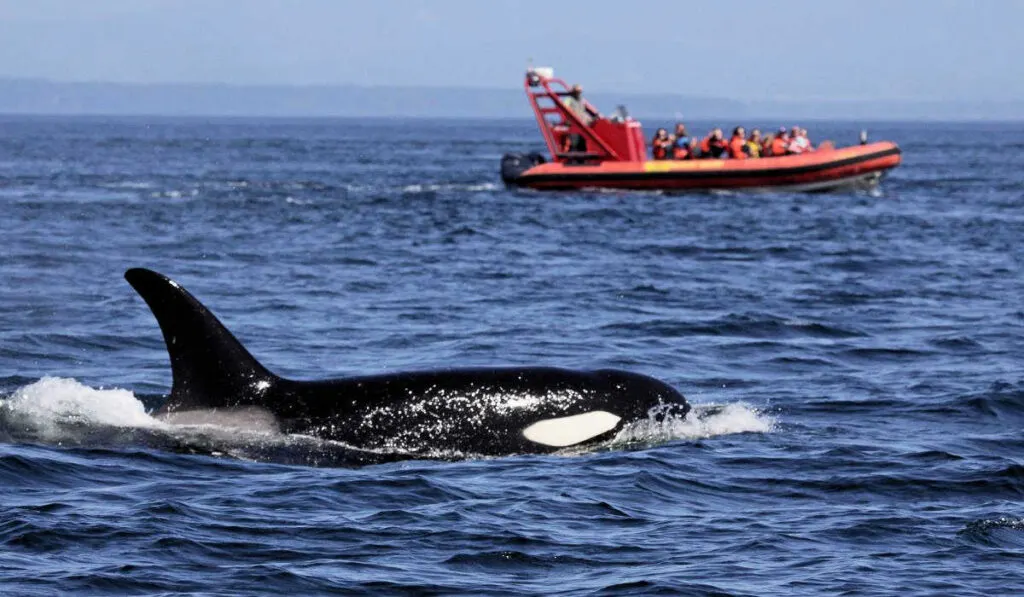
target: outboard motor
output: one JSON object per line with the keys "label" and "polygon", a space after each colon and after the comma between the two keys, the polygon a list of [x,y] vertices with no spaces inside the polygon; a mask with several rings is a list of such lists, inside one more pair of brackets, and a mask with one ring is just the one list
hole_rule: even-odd
{"label": "outboard motor", "polygon": [[504,183],[508,186],[515,186],[517,179],[527,170],[546,161],[543,155],[536,153],[525,154],[517,153],[503,155],[501,162],[501,176]]}

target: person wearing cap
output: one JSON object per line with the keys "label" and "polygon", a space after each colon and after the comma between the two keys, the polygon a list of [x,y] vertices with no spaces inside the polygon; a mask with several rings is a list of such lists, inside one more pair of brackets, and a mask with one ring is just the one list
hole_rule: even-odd
{"label": "person wearing cap", "polygon": [[[570,89],[562,100],[565,107],[575,115],[585,127],[589,127],[595,118],[600,115],[582,98],[583,89],[581,85],[575,84]],[[587,140],[581,132],[570,132],[565,137],[563,151],[567,153],[574,152],[583,153],[587,151]]]}
{"label": "person wearing cap", "polygon": [[563,101],[565,105],[584,125],[589,126],[597,114],[592,111],[588,104],[582,97],[583,89],[581,85],[575,83],[570,90]]}

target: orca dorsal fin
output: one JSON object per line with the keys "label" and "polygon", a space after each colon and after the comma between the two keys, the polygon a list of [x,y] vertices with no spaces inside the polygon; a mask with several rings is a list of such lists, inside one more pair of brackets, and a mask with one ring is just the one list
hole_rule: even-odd
{"label": "orca dorsal fin", "polygon": [[164,413],[177,411],[231,407],[257,404],[260,398],[281,380],[260,364],[211,312],[179,284],[163,275],[145,268],[132,268],[125,273],[125,278],[149,306],[162,331],[170,358],[173,378],[172,390],[168,400],[158,411]]}

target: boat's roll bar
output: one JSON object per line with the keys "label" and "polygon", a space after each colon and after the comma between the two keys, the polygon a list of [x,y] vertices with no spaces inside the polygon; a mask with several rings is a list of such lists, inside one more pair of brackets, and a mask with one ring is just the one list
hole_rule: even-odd
{"label": "boat's roll bar", "polygon": [[624,115],[612,118],[605,117],[587,100],[580,98],[589,122],[585,122],[581,117],[567,106],[563,98],[571,95],[571,88],[561,79],[554,77],[552,69],[539,67],[527,69],[524,88],[553,161],[573,163],[598,163],[606,161],[646,161],[646,147],[640,123]]}

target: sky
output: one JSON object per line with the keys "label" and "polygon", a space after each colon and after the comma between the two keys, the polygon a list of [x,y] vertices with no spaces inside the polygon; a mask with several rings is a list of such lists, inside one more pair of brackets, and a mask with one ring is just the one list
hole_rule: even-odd
{"label": "sky", "polygon": [[637,93],[668,93],[739,98],[805,99],[1024,100],[1024,0],[731,0],[724,2],[661,0],[560,2],[543,0],[0,0],[0,77],[147,83],[332,84],[517,88],[527,63],[555,66],[556,74],[591,89]]}

